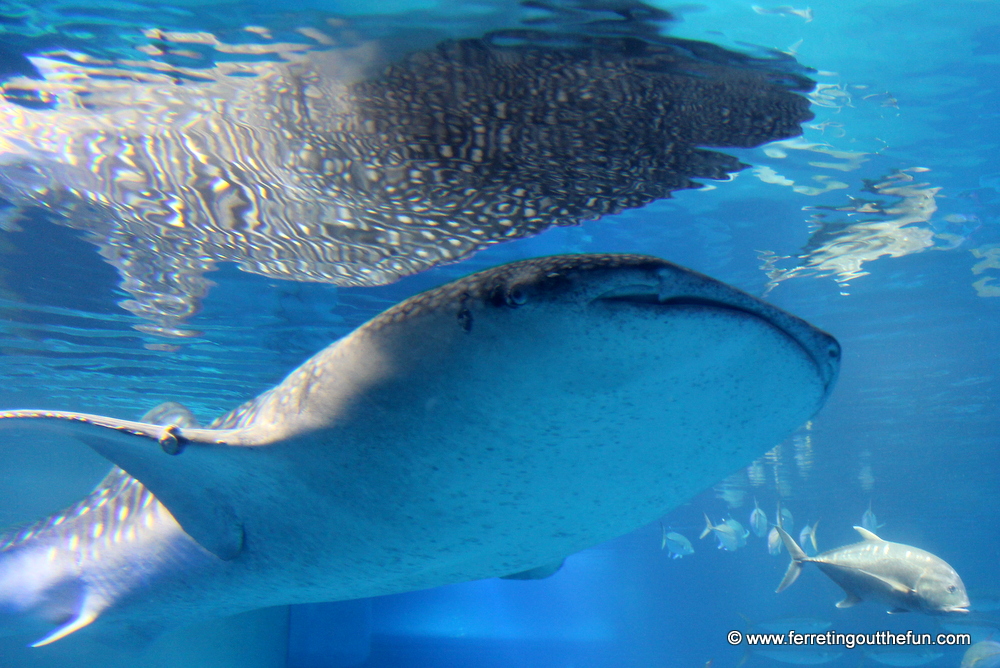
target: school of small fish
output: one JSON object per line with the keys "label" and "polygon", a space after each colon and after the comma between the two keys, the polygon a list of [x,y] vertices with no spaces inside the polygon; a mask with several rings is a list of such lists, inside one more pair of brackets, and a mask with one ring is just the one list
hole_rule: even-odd
{"label": "school of small fish", "polygon": [[[730,516],[715,524],[707,513],[703,513],[705,525],[699,537],[703,539],[714,534],[718,542],[718,549],[733,552],[747,545],[747,538],[753,535],[765,540],[770,555],[781,555],[784,545],[779,529],[791,535],[794,525],[794,517],[790,509],[777,500],[774,524],[769,523],[767,514],[759,505],[758,500],[754,496],[754,507],[749,516],[747,529],[738,521]],[[661,521],[661,550],[666,550],[673,559],[695,553],[691,543],[684,535],[670,529]],[[798,544],[808,557],[816,556],[819,552],[817,533],[818,518],[811,523],[807,522],[798,533]],[[859,525],[867,531],[873,533],[886,525],[878,522],[870,500],[868,506],[863,513]],[[1000,600],[1000,596],[984,596],[977,611],[1000,609],[1000,604],[990,605],[989,601]]]}

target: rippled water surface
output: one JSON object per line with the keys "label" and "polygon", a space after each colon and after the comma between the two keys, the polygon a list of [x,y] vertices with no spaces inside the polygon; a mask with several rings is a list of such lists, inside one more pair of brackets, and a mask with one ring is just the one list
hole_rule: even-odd
{"label": "rippled water surface", "polygon": [[[919,615],[886,616],[876,603],[836,610],[842,593],[813,566],[787,592],[773,593],[788,562],[754,534],[735,553],[716,549],[714,537],[698,540],[705,518],[748,521],[755,499],[773,522],[778,501],[793,513],[793,535],[816,522],[820,550],[848,544],[870,504],[884,538],[928,549],[955,566],[971,592],[979,635],[1000,627],[996,498],[1000,469],[995,450],[1000,332],[1000,165],[996,68],[1000,61],[1000,6],[993,2],[825,1],[793,6],[722,0],[693,5],[568,2],[341,2],[238,3],[0,2],[0,407],[74,410],[135,419],[162,400],[181,401],[205,422],[267,388],[316,351],[407,296],[477,270],[512,260],[553,253],[634,252],[664,257],[758,295],[834,334],[845,349],[839,385],[821,414],[767,454],[649,527],[570,557],[557,575],[538,581],[489,580],[333,606],[292,606],[171,635],[149,651],[148,665],[261,666],[704,666],[795,664],[859,665],[863,651],[839,648],[774,656],[728,645],[725,632],[805,617],[848,633],[892,628],[935,632],[950,622]],[[90,491],[108,469],[98,455],[10,428],[0,439],[0,524],[26,523],[68,506]],[[0,638],[0,667],[75,665],[57,646],[28,651],[25,637]],[[867,665],[958,665],[965,647],[863,657]],[[669,530],[690,538],[695,553],[671,560],[660,539]]]}

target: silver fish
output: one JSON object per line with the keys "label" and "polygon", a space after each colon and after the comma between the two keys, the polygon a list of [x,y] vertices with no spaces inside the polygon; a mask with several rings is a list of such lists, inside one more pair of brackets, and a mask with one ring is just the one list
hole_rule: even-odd
{"label": "silver fish", "polygon": [[756,498],[754,498],[755,507],[750,516],[749,524],[755,534],[760,538],[764,538],[768,531],[768,526],[766,514],[758,505]]}
{"label": "silver fish", "polygon": [[736,520],[731,518],[727,518],[724,523],[733,529],[734,534],[737,539],[737,547],[744,547],[747,541],[746,540],[751,533],[743,527],[743,525]]}
{"label": "silver fish", "polygon": [[793,532],[794,520],[791,512],[786,506],[779,506],[779,511],[781,520],[778,526],[788,532]]}
{"label": "silver fish", "polygon": [[[68,532],[57,516],[16,535],[0,551],[0,607],[17,617],[58,598],[59,604],[42,614],[48,625],[40,645],[76,632],[112,638],[128,633],[152,636],[178,626],[265,606],[361,598],[527,571],[645,525],[764,452],[821,408],[839,367],[839,347],[829,335],[736,289],[653,257],[609,254],[543,257],[485,270],[403,301],[311,358],[274,388],[214,421],[209,427],[165,426],[76,413],[33,410],[0,411],[0,426],[9,421],[81,440],[128,473],[107,481],[104,504],[86,514],[86,525]],[[142,525],[119,524],[150,506]],[[139,559],[125,546],[139,544]]]}
{"label": "silver fish", "polygon": [[[740,546],[740,537],[735,528],[724,521],[718,525],[713,525],[709,517],[705,514],[706,527],[699,536],[702,540],[714,532],[719,542],[718,549],[724,549],[728,551],[736,551]],[[742,540],[743,545],[745,545],[745,535]]]}
{"label": "silver fish", "polygon": [[668,552],[672,559],[677,559],[694,553],[693,547],[690,541],[684,536],[676,532],[668,532],[663,534],[663,546],[668,548]]}
{"label": "silver fish", "polygon": [[774,555],[779,555],[782,551],[782,539],[777,529],[781,527],[786,527],[790,531],[793,523],[793,519],[790,511],[783,507],[779,498],[776,508],[776,525],[770,529],[767,537],[769,554]]}
{"label": "silver fish", "polygon": [[856,526],[864,541],[832,550],[810,558],[785,531],[778,529],[786,548],[793,558],[776,592],[783,591],[796,580],[804,563],[814,563],[846,592],[846,597],[836,605],[840,608],[850,607],[864,600],[874,600],[885,604],[891,613],[914,611],[929,614],[968,613],[969,600],[962,580],[950,565],[933,554],[911,546],[885,541],[866,529]]}
{"label": "silver fish", "polygon": [[878,524],[876,516],[872,510],[871,501],[870,501],[868,509],[864,513],[861,520],[861,526],[869,531],[874,532],[885,525],[883,524]]}
{"label": "silver fish", "polygon": [[779,555],[782,551],[782,540],[777,527],[775,526],[770,529],[767,539],[769,555]]}
{"label": "silver fish", "polygon": [[785,5],[773,8],[767,8],[755,5],[751,7],[757,14],[770,15],[797,16],[804,19],[806,23],[813,21],[813,13],[812,9],[808,7],[804,8],[796,8]]}
{"label": "silver fish", "polygon": [[752,628],[760,632],[773,633],[780,633],[784,634],[791,630],[801,633],[821,633],[831,628],[832,621],[813,618],[795,617],[790,617],[751,623]]}
{"label": "silver fish", "polygon": [[901,667],[908,667],[925,665],[934,661],[943,656],[943,652],[937,652],[926,646],[912,647],[898,646],[900,647],[869,647],[864,650],[864,656],[878,663],[885,665]]}
{"label": "silver fish", "polygon": [[818,551],[816,535],[816,527],[818,524],[818,520],[812,525],[806,524],[801,531],[799,535],[799,544],[809,556],[814,556]]}
{"label": "silver fish", "polygon": [[763,649],[757,648],[753,650],[753,654],[768,658],[781,663],[796,665],[819,665],[835,661],[843,655],[843,651],[832,651],[827,649],[811,648],[780,648],[776,647],[769,649]]}
{"label": "silver fish", "polygon": [[964,653],[960,668],[996,668],[1000,667],[1000,643],[992,640],[984,640],[973,645]]}

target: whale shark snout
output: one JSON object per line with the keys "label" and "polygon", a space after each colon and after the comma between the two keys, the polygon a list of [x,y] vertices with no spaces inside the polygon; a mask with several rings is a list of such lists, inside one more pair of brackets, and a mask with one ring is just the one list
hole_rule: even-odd
{"label": "whale shark snout", "polygon": [[829,393],[839,374],[841,347],[835,338],[801,319],[747,294],[712,278],[664,261],[659,262],[663,265],[656,269],[657,281],[653,283],[648,281],[610,287],[607,292],[600,294],[597,299],[631,302],[666,307],[686,307],[727,308],[763,319],[782,331],[799,344],[815,363]]}
{"label": "whale shark snout", "polygon": [[[578,285],[572,290],[564,288],[566,293],[575,296],[580,293],[589,294],[592,301],[626,302],[653,307],[681,309],[685,308],[728,309],[761,319],[781,331],[798,344],[814,363],[828,395],[838,378],[842,350],[834,337],[799,318],[720,281],[664,260],[640,256],[621,256],[619,260],[600,265],[575,268],[571,273]],[[534,281],[541,283],[563,277],[559,270],[547,271],[542,267]],[[560,256],[554,256],[550,260],[558,264]],[[524,290],[522,277],[520,290]]]}

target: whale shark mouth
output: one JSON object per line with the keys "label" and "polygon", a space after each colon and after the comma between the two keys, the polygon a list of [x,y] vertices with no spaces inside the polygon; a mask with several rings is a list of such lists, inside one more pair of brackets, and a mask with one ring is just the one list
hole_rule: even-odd
{"label": "whale shark mouth", "polygon": [[691,296],[680,296],[662,297],[655,286],[636,285],[616,288],[598,297],[593,301],[601,301],[622,302],[663,306],[688,306],[703,307],[744,313],[753,317],[770,321],[763,314],[731,304],[706,298]]}
{"label": "whale shark mouth", "polygon": [[637,283],[628,285],[618,286],[599,295],[593,301],[615,302],[658,307],[695,307],[737,313],[766,322],[796,343],[814,363],[824,384],[827,396],[831,390],[838,375],[841,352],[839,344],[831,338],[822,346],[811,345],[794,331],[799,319],[776,308],[763,304],[764,308],[759,310],[744,307],[739,304],[693,295],[665,295],[660,284],[646,283]]}

